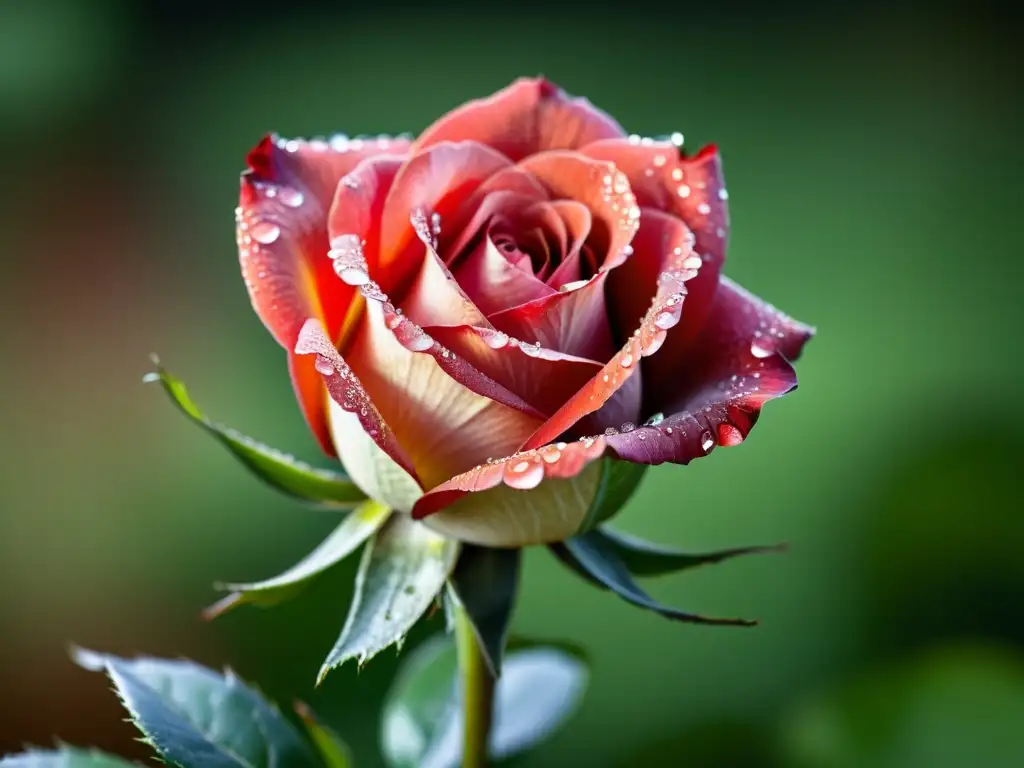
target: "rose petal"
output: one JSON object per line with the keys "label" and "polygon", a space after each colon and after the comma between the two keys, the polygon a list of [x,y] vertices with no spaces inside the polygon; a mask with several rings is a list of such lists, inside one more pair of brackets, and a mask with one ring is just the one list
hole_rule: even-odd
{"label": "rose petal", "polygon": [[813,329],[790,318],[723,277],[707,323],[685,356],[677,361],[676,369],[668,374],[645,408],[666,414],[664,419],[624,434],[607,437],[609,445],[624,459],[647,464],[670,462],[683,464],[710,453],[716,445],[735,445],[743,440],[756,422],[763,404],[792,390],[797,384],[796,374],[789,361],[798,358],[804,344],[813,336]]}
{"label": "rose petal", "polygon": [[334,454],[326,421],[324,392],[309,361],[292,359],[292,350],[306,318],[319,318],[333,337],[342,326],[354,292],[335,286],[327,258],[327,211],[339,179],[364,158],[384,152],[405,152],[408,141],[386,139],[320,143],[281,139],[268,135],[247,156],[248,169],[241,177],[240,203],[236,213],[240,266],[255,311],[276,340],[288,351],[290,371],[299,404],[324,451]]}
{"label": "rose petal", "polygon": [[546,279],[547,284],[558,290],[562,285],[580,280],[582,275],[580,261],[581,250],[592,228],[592,216],[589,210],[584,204],[570,200],[560,200],[549,203],[562,219],[566,232],[566,242],[563,248],[561,262]]}
{"label": "rose petal", "polygon": [[494,327],[517,339],[571,355],[588,359],[605,360],[610,357],[614,349],[607,313],[604,285],[608,273],[601,273],[580,285],[571,286],[570,290],[563,290],[487,316]]}
{"label": "rose petal", "polygon": [[[640,212],[626,176],[616,170],[612,163],[599,162],[574,152],[552,151],[529,157],[517,166],[532,174],[546,188],[553,199],[575,200],[586,206],[593,216],[595,228],[589,240],[599,249],[599,267],[611,269],[624,261],[629,252],[627,248],[639,225]],[[599,231],[595,225],[599,223],[603,224]]]}
{"label": "rose petal", "polygon": [[401,304],[402,310],[410,320],[422,326],[431,325],[449,326],[466,324],[490,327],[482,308],[478,307],[462,285],[455,278],[433,248],[426,246],[426,254],[417,277]]}
{"label": "rose petal", "polygon": [[656,279],[657,291],[639,325],[622,347],[597,375],[559,409],[524,445],[523,449],[531,449],[558,439],[586,416],[596,412],[609,401],[638,370],[642,359],[655,354],[664,342],[669,332],[679,321],[686,295],[685,282],[695,276],[696,272],[688,267],[695,255],[689,247],[673,255],[663,265],[663,270]]}
{"label": "rose petal", "polygon": [[[363,431],[391,461],[398,465],[413,479],[417,477],[413,464],[352,369],[337,351],[318,319],[308,319],[300,331],[294,353],[299,356],[309,356],[322,380],[331,399],[345,411],[354,415]],[[356,485],[369,494],[376,484],[375,478],[345,464]],[[346,445],[338,444],[338,449],[344,462]]]}
{"label": "rose petal", "polygon": [[413,509],[412,516],[438,532],[484,546],[517,547],[563,540],[577,532],[598,489],[600,478],[600,460],[607,447],[602,437],[588,437],[571,443],[557,443],[482,464],[443,483],[419,499]]}
{"label": "rose petal", "polygon": [[589,103],[586,99],[570,97],[555,85],[542,78],[530,79],[520,79],[488,98],[469,102],[449,113],[424,131],[413,147],[417,151],[442,141],[474,140],[493,147],[515,161],[536,153],[552,149],[576,149],[596,140],[624,136],[624,131],[612,118]]}
{"label": "rose petal", "polygon": [[714,144],[706,147],[692,157],[685,157],[673,142],[641,142],[634,139],[600,141],[583,149],[582,154],[599,159],[612,161],[628,178],[637,202],[641,207],[661,210],[679,217],[696,236],[696,251],[705,262],[697,278],[688,285],[690,293],[676,337],[680,343],[686,343],[698,333],[708,313],[725,257],[729,223],[727,202],[720,157]]}
{"label": "rose petal", "polygon": [[503,332],[467,325],[453,327],[431,327],[425,329],[433,338],[487,376],[517,395],[544,415],[551,415],[600,370],[601,364],[594,361],[571,356],[545,348],[520,343]]}
{"label": "rose petal", "polygon": [[[539,412],[431,338],[422,328],[398,311],[376,283],[371,281],[357,236],[332,233],[332,242],[340,253],[334,261],[339,277],[358,287],[366,303],[366,310],[348,350],[348,360],[408,451],[426,489],[480,462],[489,452],[510,451],[540,424]],[[419,222],[417,228],[426,240],[430,234]]]}
{"label": "rose petal", "polygon": [[[473,301],[485,315],[490,315],[512,306],[528,302],[538,298],[556,295],[556,291],[537,278],[530,272],[525,271],[512,264],[495,246],[490,236],[485,236],[471,254],[459,260],[454,269],[455,278]],[[468,323],[480,325],[485,323]]]}
{"label": "rose petal", "polygon": [[429,219],[433,228],[446,227],[455,232],[460,231],[472,214],[466,204],[478,188],[490,177],[502,169],[511,167],[507,159],[489,147],[470,142],[454,143],[444,142],[430,147],[411,157],[398,173],[385,202],[382,216],[380,258],[374,274],[386,292],[401,296],[413,277],[422,257],[422,250],[410,219],[411,215],[421,214]]}

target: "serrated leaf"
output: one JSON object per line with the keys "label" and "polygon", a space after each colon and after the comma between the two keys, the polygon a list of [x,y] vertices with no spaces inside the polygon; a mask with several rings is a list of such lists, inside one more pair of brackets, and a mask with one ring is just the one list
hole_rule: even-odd
{"label": "serrated leaf", "polygon": [[586,515],[579,529],[580,533],[588,531],[616,514],[625,504],[635,491],[649,466],[606,457],[602,461],[602,471],[595,495],[591,502]]}
{"label": "serrated leaf", "polygon": [[198,425],[215,438],[260,479],[272,487],[292,497],[313,505],[335,509],[350,509],[367,497],[344,473],[316,468],[250,438],[207,418],[190,397],[184,383],[170,374],[157,363],[157,370],[144,377],[144,381],[159,383],[175,405],[194,423]]}
{"label": "serrated leaf", "polygon": [[781,551],[785,549],[785,545],[755,546],[727,549],[704,553],[691,553],[659,545],[634,536],[605,527],[593,531],[593,535],[603,537],[614,550],[628,570],[635,576],[659,576],[709,564],[715,564],[735,557]]}
{"label": "serrated leaf", "polygon": [[453,596],[464,608],[480,644],[492,675],[498,678],[518,587],[521,554],[519,549],[497,549],[464,544],[449,583]]}
{"label": "serrated leaf", "polygon": [[600,531],[592,531],[552,546],[552,550],[573,567],[586,574],[588,578],[610,590],[628,602],[674,620],[692,623],[749,626],[757,623],[749,620],[730,618],[710,618],[660,604],[638,585],[615,548]]}
{"label": "serrated leaf", "polygon": [[106,672],[133,721],[151,745],[169,762],[189,768],[273,768],[277,766],[318,766],[316,756],[294,726],[260,694],[229,672],[223,675],[189,661],[148,658],[127,659],[77,648],[73,654],[76,662],[86,669]]}
{"label": "serrated leaf", "polygon": [[291,598],[307,586],[312,580],[356,550],[385,523],[392,511],[386,507],[372,500],[364,502],[343,519],[333,532],[312,552],[298,563],[278,576],[260,582],[219,584],[217,588],[234,592],[230,596],[212,606],[205,613],[207,618],[218,616],[230,608],[245,603],[250,603],[262,606],[273,606]]}
{"label": "serrated leaf", "polygon": [[327,768],[353,768],[354,764],[350,750],[346,742],[332,729],[320,723],[310,708],[299,701],[294,708],[302,719]]}
{"label": "serrated leaf", "polygon": [[0,768],[138,768],[138,764],[127,761],[117,756],[93,750],[86,750],[68,746],[52,750],[28,750],[24,752],[0,758]]}
{"label": "serrated leaf", "polygon": [[[439,636],[423,644],[410,658],[402,669],[385,701],[381,736],[384,755],[391,768],[455,768],[460,764],[462,744],[462,720],[458,702],[456,652],[450,638]],[[490,740],[492,759],[506,759],[533,747],[555,732],[576,709],[590,677],[585,661],[564,647],[520,646],[508,652],[502,677],[496,683],[494,717]]]}
{"label": "serrated leaf", "polygon": [[394,514],[369,543],[365,549],[356,580],[355,592],[345,625],[337,642],[322,666],[318,679],[319,684],[330,670],[353,658],[361,665],[386,648],[401,641],[438,595],[453,568],[459,549],[458,542],[441,536],[403,514]]}

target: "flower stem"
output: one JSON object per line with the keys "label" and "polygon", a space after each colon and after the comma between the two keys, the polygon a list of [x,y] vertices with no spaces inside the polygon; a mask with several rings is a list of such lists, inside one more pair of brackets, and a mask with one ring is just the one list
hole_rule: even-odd
{"label": "flower stem", "polygon": [[462,768],[485,768],[488,764],[488,747],[493,711],[494,680],[490,672],[473,626],[463,607],[455,602],[455,634],[462,695],[463,719],[463,757]]}

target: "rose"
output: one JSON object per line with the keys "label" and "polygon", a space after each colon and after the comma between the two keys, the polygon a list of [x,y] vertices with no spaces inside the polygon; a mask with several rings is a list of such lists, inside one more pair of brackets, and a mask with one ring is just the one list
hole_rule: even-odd
{"label": "rose", "polygon": [[490,546],[518,546],[566,539],[592,518],[594,502],[621,463],[684,463],[745,439],[765,402],[797,386],[791,363],[813,332],[722,276],[728,221],[720,158],[714,145],[687,156],[679,133],[664,141],[628,136],[610,116],[542,79],[523,79],[485,100],[468,102],[434,123],[418,138],[285,140],[269,135],[248,155],[237,216],[241,268],[256,312],[287,353],[298,402],[325,452],[336,453],[363,492],[449,536]]}

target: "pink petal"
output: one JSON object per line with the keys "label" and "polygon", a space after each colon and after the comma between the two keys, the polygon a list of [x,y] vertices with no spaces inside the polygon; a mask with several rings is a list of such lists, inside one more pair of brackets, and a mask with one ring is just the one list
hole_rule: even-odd
{"label": "pink petal", "polygon": [[602,437],[589,437],[570,443],[557,443],[482,464],[439,485],[417,501],[412,512],[414,519],[422,519],[429,527],[462,540],[489,546],[517,547],[563,540],[577,533],[600,481],[595,463],[605,453],[606,445]]}
{"label": "pink petal", "polygon": [[[577,201],[587,207],[595,221],[595,230],[591,235],[592,246],[598,251],[600,268],[610,269],[622,263],[629,253],[628,246],[639,225],[640,212],[626,176],[618,171],[612,163],[596,161],[574,152],[552,151],[529,157],[517,166],[532,174],[548,191],[552,199]],[[604,225],[599,231],[596,227],[597,221]]]}
{"label": "pink petal", "polygon": [[517,395],[544,415],[551,415],[600,370],[601,365],[595,361],[575,357],[544,348],[521,344],[503,332],[467,325],[453,327],[431,327],[425,329],[434,339],[490,378]]}
{"label": "pink petal", "polygon": [[[511,306],[556,294],[557,293],[532,274],[517,267],[498,251],[490,237],[485,235],[473,252],[459,261],[454,270],[457,281],[485,315],[493,314]],[[467,323],[488,326],[489,323]]]}
{"label": "pink petal", "polygon": [[560,200],[549,203],[562,220],[566,231],[566,242],[563,248],[561,262],[546,279],[548,285],[556,289],[567,283],[571,283],[581,279],[580,252],[592,228],[592,216],[589,210],[584,204],[570,200]]}
{"label": "pink petal", "polygon": [[492,149],[477,143],[465,142],[457,144],[443,141],[411,157],[398,173],[385,202],[382,216],[380,258],[374,273],[385,291],[401,296],[412,280],[422,257],[422,247],[409,217],[420,214],[434,227],[444,227],[454,232],[460,231],[467,223],[472,213],[466,204],[483,183],[500,170],[511,167],[508,160]]}
{"label": "pink petal", "polygon": [[428,246],[418,276],[401,304],[402,310],[410,320],[422,326],[431,325],[443,326],[469,324],[490,327],[482,309],[475,304],[461,284],[455,278],[433,248]]}
{"label": "pink petal", "polygon": [[[365,157],[386,152],[404,152],[409,146],[405,140],[332,141],[319,143],[281,139],[267,135],[247,156],[248,170],[242,175],[239,206],[236,215],[241,270],[255,310],[272,335],[291,354],[299,332],[308,317],[320,318],[332,338],[340,330],[354,294],[332,281],[327,252],[327,212],[338,180]],[[323,392],[309,363],[289,358],[289,366],[300,406],[325,452],[333,453],[324,408]]]}
{"label": "pink petal", "polygon": [[624,136],[624,131],[611,117],[591,105],[586,99],[570,97],[555,85],[542,78],[519,80],[488,98],[469,102],[450,112],[427,129],[417,140],[414,147],[417,151],[443,141],[473,140],[493,147],[516,162],[535,153],[553,149],[575,149],[600,139]]}
{"label": "pink petal", "polygon": [[753,427],[765,402],[785,394],[797,386],[796,374],[790,362],[798,357],[804,344],[813,336],[813,329],[790,318],[723,277],[706,324],[697,338],[645,406],[648,412],[664,412],[665,418],[658,423],[608,438],[609,445],[623,458],[639,463],[656,464],[671,462],[683,464],[710,453],[716,445],[735,445],[742,441]]}

